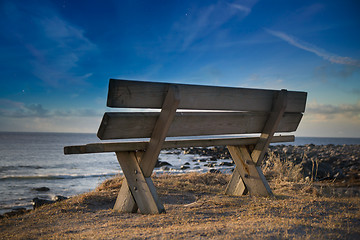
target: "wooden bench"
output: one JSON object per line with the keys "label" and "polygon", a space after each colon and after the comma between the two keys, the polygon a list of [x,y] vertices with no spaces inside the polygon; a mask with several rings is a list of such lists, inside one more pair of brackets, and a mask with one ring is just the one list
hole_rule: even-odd
{"label": "wooden bench", "polygon": [[[226,190],[226,194],[233,195],[242,195],[248,192],[252,195],[263,196],[273,195],[260,167],[268,146],[272,142],[285,142],[294,141],[294,135],[286,135],[274,136],[274,133],[282,133],[296,131],[305,109],[307,93],[305,92],[222,87],[119,80],[110,79],[107,103],[108,107],[128,109],[122,112],[105,112],[97,134],[101,140],[116,139],[132,139],[132,141],[97,143],[78,146],[68,146],[64,148],[64,154],[76,154],[110,152],[115,152],[125,177],[115,204],[114,209],[123,212],[135,212],[139,209],[141,213],[150,214],[165,212],[164,207],[160,201],[151,177],[161,149],[187,147],[227,146],[236,165],[231,179]],[[162,109],[158,112],[134,111],[134,108],[149,109]],[[256,137],[241,137],[241,134],[256,134]],[[182,137],[181,139],[167,138],[168,137]],[[146,139],[139,141],[133,140],[138,138]]]}

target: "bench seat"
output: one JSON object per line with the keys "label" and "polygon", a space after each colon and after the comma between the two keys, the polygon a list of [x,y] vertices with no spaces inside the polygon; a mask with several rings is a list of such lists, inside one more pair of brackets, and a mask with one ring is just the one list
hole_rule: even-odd
{"label": "bench seat", "polygon": [[[242,145],[255,145],[258,141],[260,137],[239,137],[237,138],[226,137],[222,138],[193,139],[182,139],[166,140],[163,144],[162,149],[182,148],[195,147],[201,147],[222,146],[235,145],[233,146]],[[64,148],[64,154],[79,154],[102,153],[108,152],[129,151],[143,151],[147,149],[149,141],[125,141],[123,142],[99,143],[94,143],[83,145],[72,146],[68,146]],[[284,136],[273,136],[271,143],[292,142],[296,139],[294,135],[288,135]]]}

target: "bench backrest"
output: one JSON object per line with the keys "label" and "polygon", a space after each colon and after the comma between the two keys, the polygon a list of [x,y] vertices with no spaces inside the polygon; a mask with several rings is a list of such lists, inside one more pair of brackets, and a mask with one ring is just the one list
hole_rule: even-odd
{"label": "bench backrest", "polygon": [[[169,89],[176,88],[180,99],[178,110],[197,110],[188,112],[177,112],[173,121],[167,133],[167,137],[212,135],[261,133],[270,114],[274,107],[274,101],[282,91],[271,90],[206,86],[162,83],[120,80],[110,79],[107,103],[107,107],[121,108],[161,109]],[[150,138],[160,112],[137,112],[117,112],[105,113],[98,132],[98,138],[103,139]],[[307,92],[286,91],[286,103],[285,112],[275,132],[291,132],[296,130],[302,117],[305,108]]]}

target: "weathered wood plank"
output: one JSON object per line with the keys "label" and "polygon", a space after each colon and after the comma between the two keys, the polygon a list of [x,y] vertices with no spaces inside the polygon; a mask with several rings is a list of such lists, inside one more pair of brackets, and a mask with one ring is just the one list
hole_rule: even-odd
{"label": "weathered wood plank", "polygon": [[[68,146],[64,147],[64,154],[80,154],[97,153],[108,152],[127,151],[146,150],[148,143],[147,141],[132,141],[130,142],[123,142],[101,143],[95,143],[83,145],[73,146]],[[242,137],[238,138],[222,138],[200,139],[192,139],[172,140],[168,140],[163,143],[162,149],[178,148],[183,147],[206,147],[215,146],[238,145],[252,145],[257,143],[259,137]],[[295,139],[294,135],[288,135],[284,136],[274,136],[272,139],[272,143],[285,142],[293,142]]]}
{"label": "weathered wood plank", "polygon": [[257,167],[251,158],[251,157],[246,146],[228,146],[228,149],[232,157],[241,176],[241,177],[245,184],[250,194],[256,196],[269,196],[273,194],[266,180],[261,171],[260,167]]}
{"label": "weathered wood plank", "polygon": [[[126,177],[120,189],[116,202],[114,206],[114,210],[116,210],[122,212],[134,213],[138,211],[138,207],[134,198],[127,183]],[[139,163],[142,157],[144,152],[142,151],[131,151],[138,163]],[[158,209],[162,210],[159,208],[159,204],[157,202],[158,198],[156,193],[156,197],[152,191],[150,186],[149,189],[153,196],[155,201],[158,204]]]}
{"label": "weathered wood plank", "polygon": [[[157,120],[149,142],[145,151],[141,158],[139,158],[140,162],[140,166],[143,173],[146,179],[148,186],[157,205],[159,212],[164,212],[165,210],[163,206],[160,202],[158,197],[154,186],[150,177],[155,166],[157,162],[159,154],[161,150],[166,137],[167,132],[174,118],[180,100],[179,98],[178,89],[174,86],[170,86],[168,93],[164,101],[162,109],[160,115]],[[134,208],[135,203],[127,202],[128,206],[123,207],[129,209]],[[130,198],[132,193],[128,190],[124,198]]]}
{"label": "weathered wood plank", "polygon": [[[234,112],[177,112],[175,117],[167,133],[167,137],[189,136],[212,135],[237,134],[244,134],[261,133],[268,118],[269,114],[264,113]],[[158,117],[159,113],[150,112],[142,113],[134,113],[114,112],[112,113],[105,113],[97,135],[101,140],[114,139],[139,138],[150,138]],[[302,113],[286,113],[280,122],[276,132],[290,132],[296,130],[302,117]]]}
{"label": "weathered wood plank", "polygon": [[247,194],[248,191],[242,179],[239,171],[237,167],[236,166],[233,172],[232,177],[226,188],[225,193],[227,195],[235,196],[239,196]]}
{"label": "weathered wood plank", "polygon": [[162,209],[158,209],[158,204],[151,191],[136,159],[134,152],[116,152],[117,157],[124,174],[127,180],[128,185],[139,209],[141,213],[146,214],[154,214],[161,213]]}
{"label": "weathered wood plank", "polygon": [[180,101],[179,92],[176,86],[170,86],[168,93],[165,99],[159,116],[157,120],[154,128],[151,134],[150,140],[146,150],[141,160],[142,171],[143,171],[145,177],[150,177],[155,166],[158,158],[158,156],[161,150],[169,129],[172,123],[176,113],[176,111]]}
{"label": "weathered wood plank", "polygon": [[126,179],[124,179],[114,206],[113,209],[113,210],[126,213],[133,213],[137,212],[138,208],[138,207],[132,195],[133,194],[128,195],[129,187]]}
{"label": "weathered wood plank", "polygon": [[159,212],[161,213],[165,213],[166,211],[162,203],[161,202],[156,190],[156,188],[151,178],[152,177],[148,177],[144,179],[146,180],[146,181],[150,191],[152,195],[153,196],[158,208]]}
{"label": "weathered wood plank", "polygon": [[[181,101],[178,109],[193,109],[216,110],[258,111],[270,112],[273,95],[279,91],[275,90],[252,89],[244,88],[218,87],[195,85],[175,84],[150,82],[134,81],[110,79],[107,105],[108,107],[131,108],[151,108],[160,109],[162,105],[170,85],[176,85],[179,89]],[[289,91],[289,103],[285,112],[304,112],[307,93],[305,92]]]}
{"label": "weathered wood plank", "polygon": [[259,140],[251,154],[251,157],[257,166],[261,165],[261,163],[273,136],[278,127],[283,116],[288,102],[288,92],[285,90],[281,90],[273,101],[272,111],[268,118],[266,122],[263,130],[260,136]]}

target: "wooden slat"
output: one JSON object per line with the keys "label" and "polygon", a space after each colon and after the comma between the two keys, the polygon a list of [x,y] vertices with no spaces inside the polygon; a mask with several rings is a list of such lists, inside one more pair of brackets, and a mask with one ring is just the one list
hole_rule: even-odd
{"label": "wooden slat", "polygon": [[[101,143],[96,143],[84,145],[72,146],[68,146],[64,147],[64,154],[82,154],[95,153],[108,152],[127,151],[146,150],[148,143],[147,141],[132,141],[130,142],[123,142]],[[178,148],[183,147],[204,147],[215,146],[238,145],[251,145],[256,144],[259,138],[257,137],[243,137],[241,138],[223,138],[201,139],[194,139],[172,140],[168,140],[163,143],[162,149]],[[293,142],[295,138],[293,135],[289,135],[285,136],[274,136],[272,139],[272,143],[287,142]]]}
{"label": "wooden slat", "polygon": [[150,190],[146,180],[136,159],[134,152],[116,152],[117,157],[124,174],[127,180],[128,185],[135,200],[138,207],[143,214],[154,214],[161,213],[164,209],[158,209],[159,203],[157,203],[158,199],[152,195],[152,190]]}
{"label": "wooden slat", "polygon": [[176,110],[179,104],[180,100],[179,96],[179,92],[176,86],[170,86],[168,93],[165,99],[159,116],[156,121],[155,127],[153,129],[149,143],[141,161],[142,169],[145,177],[150,177],[158,159],[158,156],[161,150],[169,129],[172,123],[176,113]]}
{"label": "wooden slat", "polygon": [[238,169],[236,166],[233,172],[232,177],[226,188],[225,193],[226,195],[237,196],[241,196],[247,194],[248,191],[241,177],[240,171]]}
{"label": "wooden slat", "polygon": [[[157,120],[149,142],[147,146],[146,150],[140,159],[140,165],[142,172],[146,179],[149,188],[160,212],[164,212],[165,210],[163,206],[160,202],[153,183],[150,177],[155,166],[158,160],[159,155],[166,137],[167,132],[174,118],[180,100],[179,98],[178,89],[174,86],[170,86],[168,93],[164,101],[161,111],[160,115]],[[125,201],[128,205],[123,208],[129,209],[133,209],[136,205],[130,201]],[[129,189],[125,194],[125,200],[131,197],[131,193]]]}
{"label": "wooden slat", "polygon": [[[161,202],[156,190],[156,188],[151,178],[152,177],[146,177],[145,179],[150,191],[152,195],[153,196],[158,208],[160,214],[161,213],[165,213],[166,211],[162,203]],[[130,206],[130,203],[129,204]]]}
{"label": "wooden slat", "polygon": [[[161,108],[168,89],[170,85],[176,85],[179,89],[181,101],[179,109],[227,110],[246,111],[261,111],[270,112],[272,105],[271,105],[274,94],[280,91],[275,90],[271,90],[240,88],[193,85],[163,83],[120,80],[110,79],[107,105],[108,107],[131,108],[152,108],[159,109]],[[285,112],[304,112],[305,108],[307,93],[305,92],[289,91],[288,99],[289,103]]]}
{"label": "wooden slat", "polygon": [[126,179],[124,179],[118,195],[117,199],[113,208],[113,210],[126,213],[136,213],[138,209],[138,207],[132,195],[133,194],[128,195],[129,187]]}
{"label": "wooden slat", "polygon": [[268,196],[273,194],[260,168],[256,166],[251,157],[246,146],[228,146],[228,149],[234,161],[243,181],[244,181],[246,187],[251,195],[256,196]]}
{"label": "wooden slat", "polygon": [[[220,113],[216,112],[183,112],[176,114],[175,118],[167,133],[167,137],[189,136],[210,135],[239,134],[261,133],[263,129],[269,114],[264,113],[230,112],[224,112]],[[159,113],[127,113],[120,112],[116,113],[105,113],[97,135],[101,140],[112,139],[143,138],[147,138],[151,137],[153,129],[159,115]],[[276,132],[288,132],[295,131],[302,117],[302,113],[286,113],[282,119]]]}
{"label": "wooden slat", "polygon": [[263,130],[260,136],[259,140],[251,154],[251,157],[257,166],[261,165],[264,155],[267,150],[268,146],[269,145],[274,134],[279,125],[282,118],[288,102],[287,97],[289,93],[285,90],[278,93],[278,96],[274,99],[271,113],[268,118]]}

